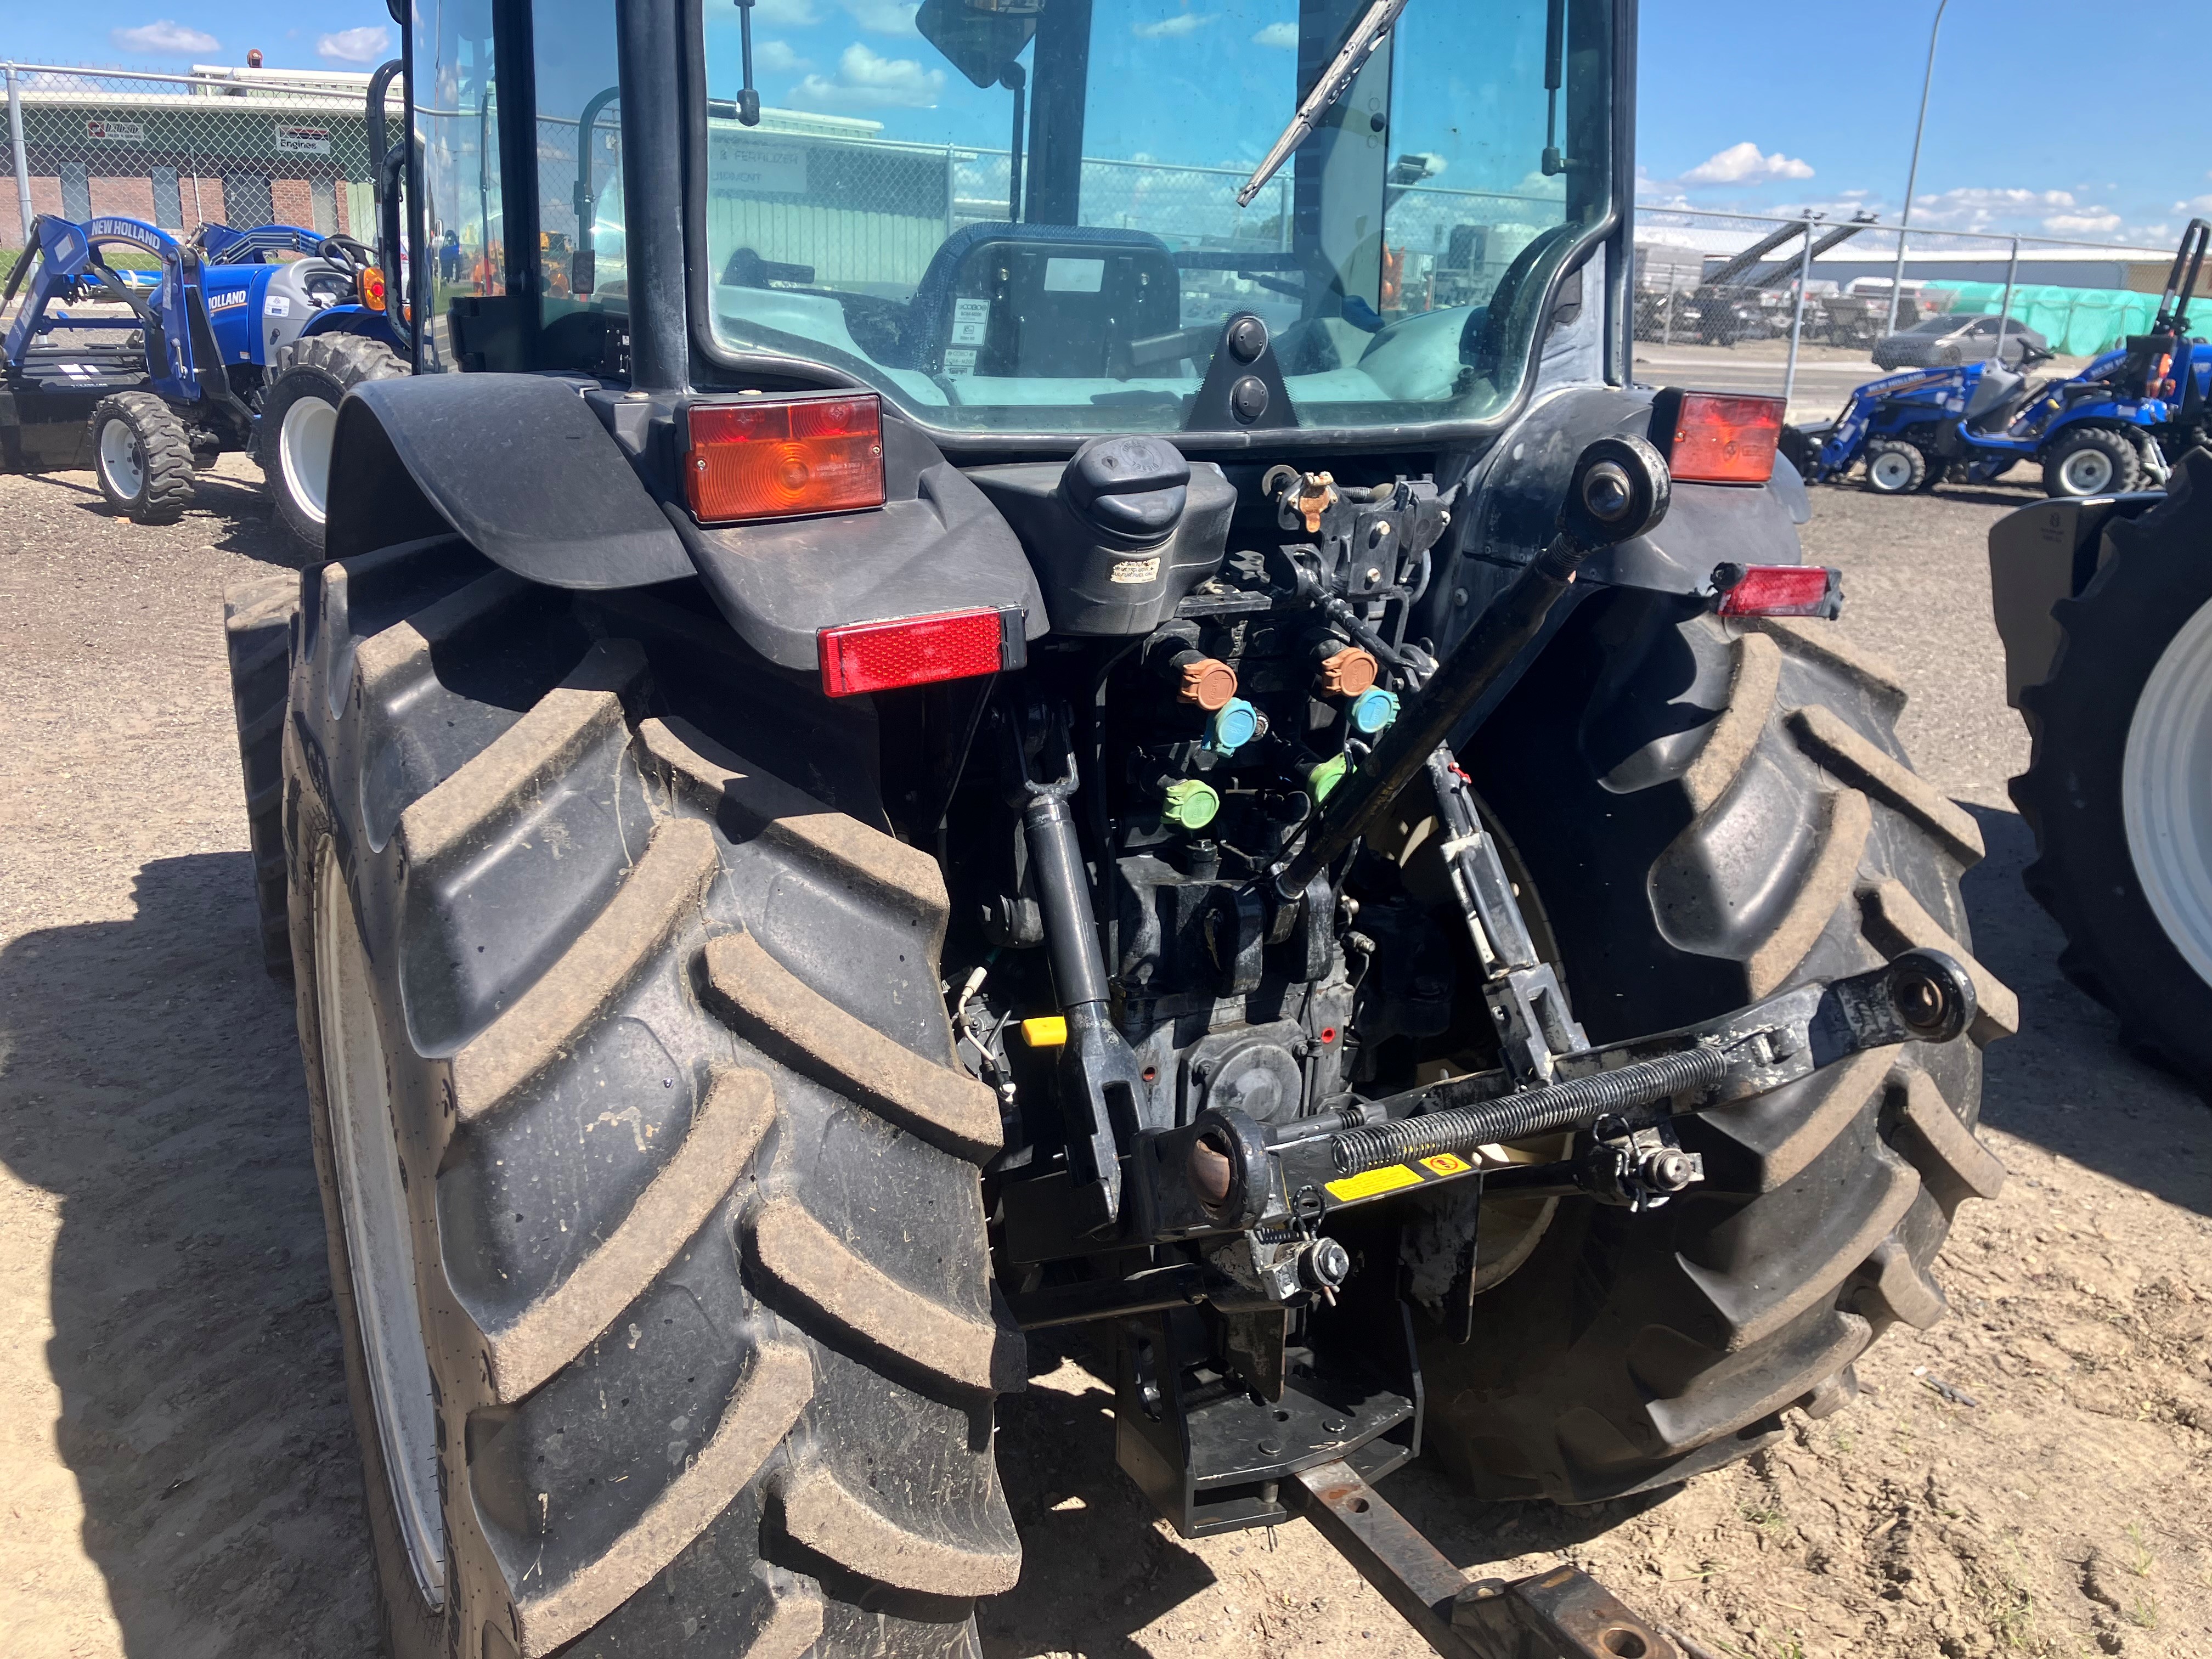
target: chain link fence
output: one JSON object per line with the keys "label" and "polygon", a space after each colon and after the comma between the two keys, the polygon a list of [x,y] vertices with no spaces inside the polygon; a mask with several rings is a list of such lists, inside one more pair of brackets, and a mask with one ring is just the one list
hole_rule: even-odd
{"label": "chain link fence", "polygon": [[[0,260],[22,247],[30,216],[46,213],[79,222],[101,214],[130,216],[185,236],[206,222],[240,228],[278,222],[374,241],[374,153],[365,106],[367,74],[214,70],[161,75],[11,64],[5,65],[15,210],[0,213]],[[400,139],[401,88],[390,91],[387,143]]]}

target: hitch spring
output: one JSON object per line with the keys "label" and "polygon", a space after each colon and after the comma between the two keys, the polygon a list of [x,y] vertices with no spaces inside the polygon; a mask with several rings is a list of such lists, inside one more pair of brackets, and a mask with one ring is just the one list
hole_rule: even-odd
{"label": "hitch spring", "polygon": [[1595,1121],[1674,1094],[1711,1085],[1726,1077],[1730,1063],[1720,1051],[1700,1047],[1471,1106],[1389,1121],[1334,1135],[1330,1143],[1333,1163],[1340,1175],[1349,1175],[1443,1152],[1463,1153],[1474,1147]]}

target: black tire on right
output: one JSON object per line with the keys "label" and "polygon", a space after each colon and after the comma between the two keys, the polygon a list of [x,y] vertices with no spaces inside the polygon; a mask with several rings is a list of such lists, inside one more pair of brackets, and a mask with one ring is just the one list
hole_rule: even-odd
{"label": "black tire on right", "polygon": [[227,589],[224,596],[226,644],[246,801],[262,960],[271,977],[289,981],[293,975],[283,818],[283,731],[289,680],[291,635],[299,605],[301,577],[294,572],[252,578]]}
{"label": "black tire on right", "polygon": [[2124,821],[2121,780],[2134,716],[2146,683],[2179,629],[2212,601],[2212,452],[2195,450],[2176,465],[2166,499],[2133,520],[2116,518],[2108,524],[2106,556],[2081,593],[2053,607],[2063,639],[2046,680],[2022,690],[2019,703],[2033,742],[2028,769],[2010,781],[2011,796],[2035,836],[2038,856],[2023,874],[2029,893],[2055,918],[2068,940],[2058,963],[2069,981],[2118,1015],[2125,1040],[2212,1090],[2212,987],[2178,951],[2143,893]]}
{"label": "black tire on right", "polygon": [[288,411],[302,399],[316,399],[335,408],[355,385],[409,374],[408,366],[382,342],[360,336],[331,333],[295,340],[279,349],[257,422],[254,449],[283,527],[307,551],[319,557],[324,549],[325,527],[322,515],[295,490],[282,453],[283,422]]}
{"label": "black tire on right", "polygon": [[[284,731],[287,848],[300,1022],[338,1304],[389,1634],[399,1659],[724,1653],[758,1659],[973,1659],[973,1601],[1012,1587],[1021,1555],[993,1460],[993,1396],[1022,1382],[1021,1348],[990,1291],[978,1165],[1001,1144],[996,1097],[957,1068],[938,977],[947,899],[935,861],[884,833],[870,772],[830,764],[836,750],[874,755],[872,714],[779,687],[714,620],[653,596],[579,597],[529,585],[447,538],[325,565],[307,581]],[[448,1595],[435,1607],[417,1589],[375,1406],[359,1285],[418,1285],[401,1327],[429,1364]],[[381,1077],[414,1260],[410,1278],[354,1276],[354,1232],[334,1146],[363,1145],[352,1079]],[[324,958],[366,965],[333,976],[338,1017],[325,1030]],[[777,776],[723,744],[757,745]]]}
{"label": "black tire on right", "polygon": [[1588,1203],[1560,1206],[1519,1269],[1476,1297],[1474,1341],[1424,1343],[1432,1442],[1447,1464],[1485,1495],[1592,1502],[1667,1486],[1748,1454],[1780,1432],[1789,1407],[1825,1416],[1856,1394],[1854,1361],[1891,1325],[1930,1326],[1946,1310],[1930,1269],[1960,1202],[1997,1191],[2002,1167],[1976,1139],[1983,1044],[2014,1029],[2016,999],[1972,957],[1958,877],[1983,851],[1973,818],[1912,772],[1893,732],[1904,695],[1883,669],[1850,652],[1827,623],[1771,622],[1738,629],[1673,599],[1618,591],[1587,603],[1462,756],[1478,791],[1519,852],[1545,916],[1576,1015],[1597,1042],[1702,1022],[1790,986],[1859,971],[1916,946],[1950,952],[1974,975],[1982,1009],[1966,1039],[1867,1051],[1770,1094],[1681,1122],[1683,1144],[1705,1158],[1705,1183],[1644,1216]]}
{"label": "black tire on right", "polygon": [[[2043,477],[2046,495],[2057,499],[2127,493],[2141,487],[2142,471],[2141,455],[2128,434],[2105,428],[2081,426],[2063,433],[2044,455]],[[2073,456],[2087,450],[2106,457],[2111,471],[2104,481],[2093,489],[2069,489],[2065,476],[2066,462]]]}
{"label": "black tire on right", "polygon": [[[163,400],[149,392],[116,393],[96,404],[89,421],[88,435],[94,470],[100,492],[113,510],[141,525],[157,526],[177,522],[192,500],[195,488],[193,459],[190,437],[183,422]],[[103,438],[112,426],[125,430],[139,477],[134,489],[111,473],[102,457]]]}

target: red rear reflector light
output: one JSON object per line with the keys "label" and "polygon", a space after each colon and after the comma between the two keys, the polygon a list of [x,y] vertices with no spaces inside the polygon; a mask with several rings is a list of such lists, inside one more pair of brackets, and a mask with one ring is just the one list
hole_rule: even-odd
{"label": "red rear reflector light", "polygon": [[1784,424],[1784,400],[1778,397],[1668,389],[1654,400],[1650,439],[1666,454],[1673,477],[1677,481],[1717,483],[1763,484],[1771,477],[1778,445]]}
{"label": "red rear reflector light", "polygon": [[1713,580],[1719,595],[1718,613],[1724,617],[1820,617],[1832,619],[1839,615],[1842,603],[1840,571],[1832,568],[1804,566],[1747,566],[1723,564],[1715,569]]}
{"label": "red rear reflector light", "polygon": [[695,517],[708,524],[875,507],[886,500],[879,398],[871,394],[784,400],[750,398],[740,403],[694,404],[688,412],[687,495]]}
{"label": "red rear reflector light", "polygon": [[368,265],[361,270],[356,279],[357,293],[360,303],[368,309],[380,312],[385,309],[386,300],[386,284],[384,274],[380,269]]}
{"label": "red rear reflector light", "polygon": [[824,694],[836,697],[990,674],[1021,666],[1026,652],[1021,610],[975,609],[823,629],[818,633],[818,656]]}

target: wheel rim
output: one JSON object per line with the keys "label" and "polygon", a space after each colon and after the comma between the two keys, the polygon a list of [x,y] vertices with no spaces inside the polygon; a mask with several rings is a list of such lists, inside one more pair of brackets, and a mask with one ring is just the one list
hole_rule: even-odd
{"label": "wheel rim", "polygon": [[1909,459],[1894,452],[1886,452],[1875,458],[1869,465],[1869,479],[1876,489],[1886,493],[1901,492],[1909,487],[1911,480],[1911,469]]}
{"label": "wheel rim", "polygon": [[336,405],[308,394],[297,398],[285,411],[279,431],[280,464],[288,490],[305,515],[319,525],[325,523],[330,460],[337,416]]}
{"label": "wheel rim", "polygon": [[443,1604],[446,1540],[437,1487],[436,1422],[429,1366],[420,1326],[412,1232],[391,1115],[384,1056],[369,993],[369,969],[343,878],[333,854],[325,848],[318,876],[315,932],[318,1009],[340,1206],[372,1407],[404,1544],[423,1599],[434,1607]]}
{"label": "wheel rim", "polygon": [[101,473],[117,496],[133,501],[143,491],[145,471],[139,441],[128,421],[113,417],[102,425],[99,445],[99,459]]}
{"label": "wheel rim", "polygon": [[2124,758],[2121,793],[2126,838],[2138,884],[2167,938],[2200,979],[2212,983],[2212,605],[2206,605],[2187,621],[2167,645],[2144,684],[2130,722]]}
{"label": "wheel rim", "polygon": [[2086,447],[2072,451],[2062,462],[2058,471],[2062,486],[2069,495],[2088,495],[2102,493],[2110,485],[2115,470],[2111,457],[2100,448]]}

